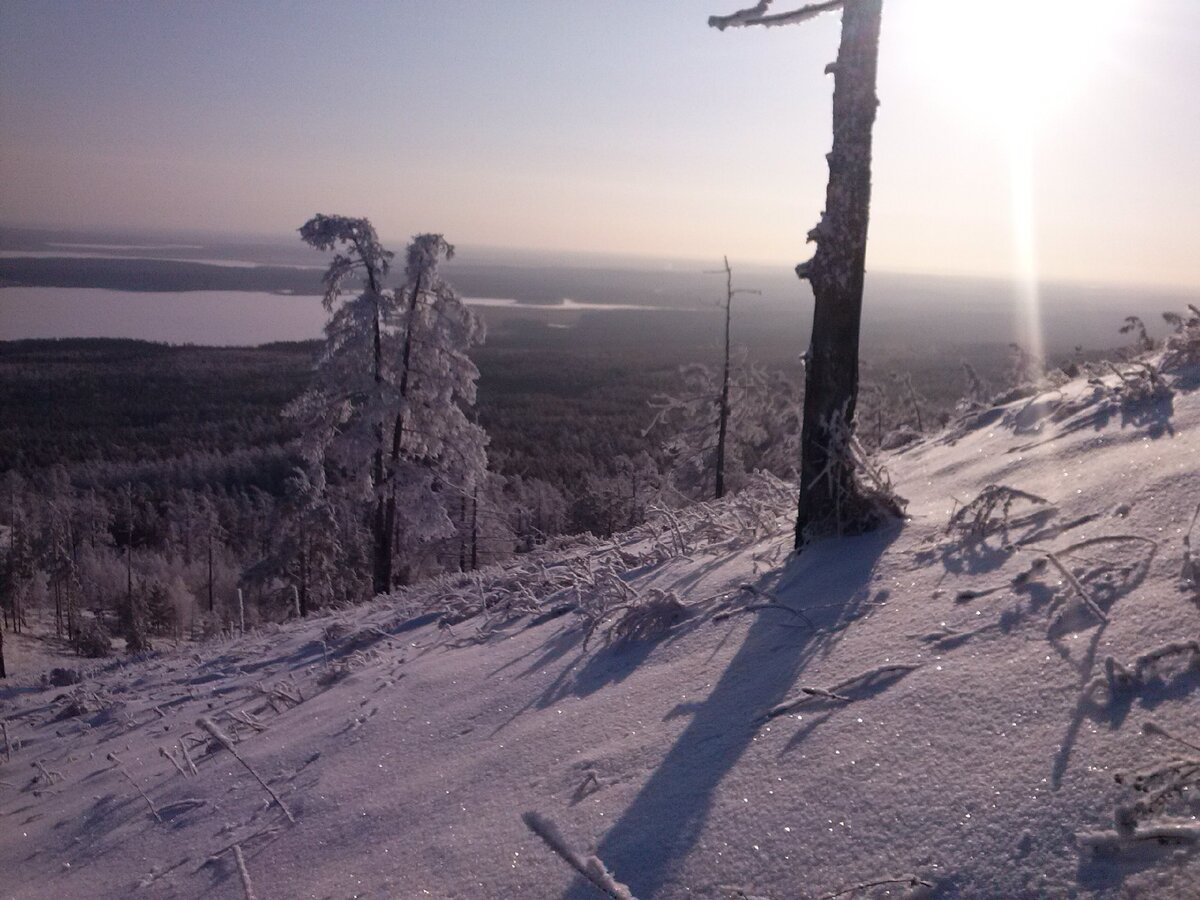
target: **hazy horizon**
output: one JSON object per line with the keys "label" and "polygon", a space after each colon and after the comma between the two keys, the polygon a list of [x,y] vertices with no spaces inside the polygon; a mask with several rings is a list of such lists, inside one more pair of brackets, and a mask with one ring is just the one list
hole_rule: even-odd
{"label": "hazy horizon", "polygon": [[[637,259],[793,265],[805,256],[804,236],[823,206],[831,86],[823,68],[836,54],[838,15],[825,16],[803,28],[717,33],[705,19],[740,5],[698,0],[648,6],[628,0],[597,7],[537,1],[515,13],[484,2],[354,5],[332,16],[304,4],[4,2],[0,14],[1,221],[35,227],[193,232],[255,239],[285,234],[316,212],[369,216],[393,246],[415,231],[438,231],[464,248]],[[1090,3],[1074,25],[1065,17],[1083,1],[954,4],[947,0],[893,0],[885,5],[869,268],[877,271],[1019,279],[1029,249],[1038,280],[1196,288],[1200,285],[1200,258],[1192,243],[1200,224],[1200,123],[1183,111],[1200,76],[1200,5],[1188,0]],[[1033,199],[1018,217],[1022,190]]]}

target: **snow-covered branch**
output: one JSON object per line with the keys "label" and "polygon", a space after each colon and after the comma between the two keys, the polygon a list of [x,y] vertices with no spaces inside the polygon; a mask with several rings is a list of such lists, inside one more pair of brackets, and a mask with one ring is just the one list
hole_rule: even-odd
{"label": "snow-covered branch", "polygon": [[709,26],[722,30],[731,27],[746,27],[756,25],[770,27],[795,24],[809,20],[823,13],[839,9],[845,5],[846,0],[829,0],[825,2],[811,4],[795,10],[779,13],[770,13],[771,0],[761,0],[755,6],[724,16],[711,16],[708,21]]}

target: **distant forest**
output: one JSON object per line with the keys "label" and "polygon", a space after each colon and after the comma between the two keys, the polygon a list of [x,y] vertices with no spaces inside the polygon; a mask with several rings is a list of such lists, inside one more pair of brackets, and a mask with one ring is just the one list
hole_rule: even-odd
{"label": "distant forest", "polygon": [[[81,654],[109,652],[112,634],[122,636],[130,650],[145,649],[161,637],[217,632],[236,621],[239,596],[248,622],[272,621],[300,613],[297,584],[305,584],[304,611],[358,601],[370,595],[369,562],[346,540],[335,575],[311,571],[299,544],[295,473],[300,465],[298,425],[281,413],[309,384],[319,341],[230,348],[161,345],[125,339],[0,342],[0,389],[6,401],[0,428],[0,514],[4,615],[8,627],[20,629],[32,610],[45,611]],[[583,344],[511,322],[471,355],[481,371],[474,415],[488,435],[488,481],[475,497],[463,499],[455,536],[431,544],[411,577],[473,569],[583,531],[602,536],[638,523],[656,507],[712,497],[711,471],[700,443],[714,425],[711,368],[695,364],[711,348],[638,336],[634,320],[606,319],[620,338]],[[980,346],[966,368],[958,355],[865,360],[858,433],[867,447],[897,447],[946,421],[958,404],[1000,391],[1021,380],[1019,356],[1006,346]],[[792,478],[796,461],[785,454],[798,429],[800,363],[779,353],[762,358],[738,356],[744,414],[737,420],[732,489],[758,467]],[[329,529],[345,529],[353,513],[332,509]]]}

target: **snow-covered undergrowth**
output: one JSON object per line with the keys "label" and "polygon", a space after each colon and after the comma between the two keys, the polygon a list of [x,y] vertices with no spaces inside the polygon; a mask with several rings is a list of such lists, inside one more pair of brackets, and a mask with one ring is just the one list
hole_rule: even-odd
{"label": "snow-covered undergrowth", "polygon": [[615,540],[565,545],[472,575],[419,585],[368,607],[133,662],[95,667],[82,683],[57,689],[20,676],[0,690],[9,749],[0,753],[0,897],[216,897],[583,898],[623,895],[667,898],[1193,896],[1200,879],[1200,594],[1190,532],[1200,495],[1200,397],[1175,374],[1166,375],[1168,391],[1133,392],[1116,373],[985,410],[885,459],[911,518],[902,528],[814,545],[799,558],[790,557],[792,492],[769,478],[727,501],[669,513]]}

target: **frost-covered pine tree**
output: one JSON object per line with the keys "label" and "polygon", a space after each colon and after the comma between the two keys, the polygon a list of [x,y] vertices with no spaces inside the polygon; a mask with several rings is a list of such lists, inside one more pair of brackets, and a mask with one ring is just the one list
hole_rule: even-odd
{"label": "frost-covered pine tree", "polygon": [[[352,491],[366,506],[372,538],[372,584],[376,594],[408,579],[417,547],[455,533],[447,484],[469,486],[486,471],[485,433],[467,418],[464,407],[474,404],[478,371],[466,353],[483,339],[483,326],[441,274],[440,264],[454,252],[441,235],[425,234],[415,237],[407,249],[404,284],[393,291],[383,286],[394,254],[384,249],[368,219],[318,215],[299,229],[303,240],[315,248],[336,251],[324,278],[324,306],[331,313],[314,387],[294,404],[291,412],[306,424],[309,452],[324,464],[332,482]],[[343,285],[352,277],[361,280],[362,290],[355,295],[343,295]]]}
{"label": "frost-covered pine tree", "polygon": [[656,415],[646,433],[653,431],[664,434],[664,453],[671,482],[676,491],[694,500],[722,496],[726,490],[738,490],[745,484],[747,476],[757,470],[766,470],[785,478],[794,478],[798,461],[802,389],[786,373],[748,362],[743,355],[735,357],[720,371],[701,364],[691,364],[680,369],[681,388],[673,394],[660,394],[650,399]]}

